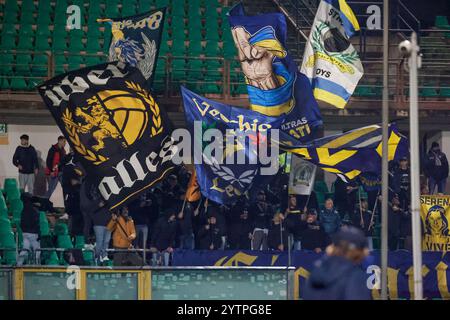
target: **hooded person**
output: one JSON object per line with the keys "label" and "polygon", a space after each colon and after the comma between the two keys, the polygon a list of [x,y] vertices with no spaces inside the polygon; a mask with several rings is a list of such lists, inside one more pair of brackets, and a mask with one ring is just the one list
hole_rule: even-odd
{"label": "hooded person", "polygon": [[314,268],[311,272],[304,289],[304,300],[371,300],[371,292],[367,285],[367,279],[368,275],[362,269],[361,264],[368,254],[367,241],[363,231],[351,226],[340,228],[342,229],[332,236],[332,244],[326,248],[326,255],[316,262]]}
{"label": "hooded person", "polygon": [[153,230],[151,240],[151,250],[153,253],[153,258],[154,264],[162,264],[161,259],[164,259],[164,265],[168,266],[170,254],[173,252],[175,245],[177,233],[177,212],[176,208],[173,207],[166,209],[166,210],[163,216],[159,218]]}
{"label": "hooded person", "polygon": [[433,142],[430,149],[425,158],[425,163],[424,168],[425,174],[428,179],[429,194],[433,194],[437,186],[437,192],[443,194],[445,191],[447,178],[449,174],[449,166],[447,158],[445,154],[440,150],[440,146],[437,142]]}
{"label": "hooded person", "polygon": [[22,266],[27,256],[29,258],[29,253],[36,253],[36,258],[38,262],[40,253],[41,252],[34,252],[38,249],[40,249],[40,242],[39,238],[40,230],[40,214],[38,210],[34,207],[32,195],[29,193],[25,193],[22,195],[23,209],[21,216],[21,220],[20,224],[23,236],[23,250],[20,252],[19,257],[17,262],[18,266]]}
{"label": "hooded person", "polygon": [[288,231],[285,225],[284,219],[285,221],[284,215],[280,212],[275,213],[270,226],[268,234],[268,248],[272,250],[276,250],[283,251],[287,250],[288,244]]}

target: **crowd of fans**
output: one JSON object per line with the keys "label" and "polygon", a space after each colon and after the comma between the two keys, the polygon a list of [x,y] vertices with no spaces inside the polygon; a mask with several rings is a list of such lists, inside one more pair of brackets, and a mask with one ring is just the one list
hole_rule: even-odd
{"label": "crowd of fans", "polygon": [[[334,183],[334,194],[325,200],[323,207],[319,206],[315,192],[309,196],[289,195],[287,190],[288,175],[281,169],[270,185],[249,191],[249,196],[242,196],[234,205],[228,206],[218,204],[203,198],[195,202],[188,202],[184,200],[191,173],[184,167],[180,166],[158,185],[143,193],[139,197],[118,210],[109,211],[95,187],[86,180],[72,153],[65,154],[65,137],[59,137],[57,143],[49,149],[46,164],[46,172],[48,179],[48,191],[45,197],[49,198],[59,182],[62,186],[71,237],[84,236],[87,248],[94,248],[97,262],[101,264],[109,260],[108,249],[116,248],[113,258],[114,265],[142,265],[142,252],[128,249],[145,249],[150,252],[154,264],[169,265],[170,254],[175,249],[223,250],[227,249],[250,250],[311,250],[322,253],[330,242],[330,236],[335,233],[344,225],[353,225],[363,230],[372,249],[372,238],[381,200],[378,189],[367,192],[367,198],[361,198],[357,181],[347,183],[338,178]],[[389,249],[410,248],[411,231],[409,206],[410,186],[408,159],[404,158],[392,165],[389,187]],[[24,238],[24,248],[33,250],[39,247],[39,225],[38,212],[30,200],[33,193],[34,176],[38,167],[36,151],[29,143],[29,137],[24,134],[13,158],[14,165],[18,167],[20,187],[26,191],[24,195],[24,207],[21,224]],[[438,143],[434,143],[423,161],[428,183],[422,185],[422,193],[444,192],[448,170],[448,163],[445,154],[441,152]]]}

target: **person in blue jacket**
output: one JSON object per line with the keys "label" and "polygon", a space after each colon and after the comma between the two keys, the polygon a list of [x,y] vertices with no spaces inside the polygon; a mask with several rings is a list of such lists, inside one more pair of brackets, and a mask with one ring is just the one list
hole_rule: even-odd
{"label": "person in blue jacket", "polygon": [[328,236],[330,236],[335,233],[340,229],[341,225],[341,218],[338,211],[335,209],[333,201],[330,197],[325,202],[325,207],[320,211],[318,219],[320,225]]}
{"label": "person in blue jacket", "polygon": [[361,267],[362,261],[366,258],[369,253],[367,246],[367,240],[363,232],[355,227],[345,226],[332,237],[332,244],[327,247],[326,251],[326,255],[316,262],[304,289],[304,300],[371,300],[371,291],[367,285],[367,280],[368,276]]}

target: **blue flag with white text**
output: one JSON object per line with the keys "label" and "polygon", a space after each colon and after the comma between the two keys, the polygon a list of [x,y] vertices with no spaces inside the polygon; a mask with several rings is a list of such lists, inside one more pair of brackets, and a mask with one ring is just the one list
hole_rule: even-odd
{"label": "blue flag with white text", "polygon": [[[269,181],[278,172],[278,152],[270,155],[269,142],[273,134],[271,129],[280,127],[283,118],[269,117],[253,111],[228,105],[207,99],[183,87],[181,89],[187,125],[189,131],[194,142],[193,151],[198,184],[203,195],[209,199],[222,204],[228,204],[233,203],[253,185],[260,185]],[[263,147],[267,152],[272,162],[268,163],[260,158],[264,152]],[[206,138],[210,132],[210,139]]]}

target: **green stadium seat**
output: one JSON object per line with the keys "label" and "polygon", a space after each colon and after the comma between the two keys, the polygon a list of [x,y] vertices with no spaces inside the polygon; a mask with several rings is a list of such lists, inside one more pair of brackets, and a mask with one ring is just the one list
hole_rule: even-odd
{"label": "green stadium seat", "polygon": [[209,41],[213,41],[218,42],[220,39],[219,28],[218,30],[217,26],[214,28],[207,28],[205,34],[205,40]]}
{"label": "green stadium seat", "polygon": [[325,194],[321,192],[316,192],[316,196],[319,206],[323,206],[325,202]]}
{"label": "green stadium seat", "polygon": [[69,71],[78,69],[82,67],[82,66],[80,65],[85,64],[83,56],[77,55],[70,56],[69,54],[68,59],[68,69]]}
{"label": "green stadium seat", "polygon": [[58,35],[57,33],[53,33],[52,44],[52,51],[55,52],[61,52],[67,50],[67,48],[66,37],[64,36]]}
{"label": "green stadium seat", "polygon": [[84,248],[85,243],[85,239],[84,236],[76,236],[75,239],[75,248],[80,249]]}
{"label": "green stadium seat", "polygon": [[17,54],[16,57],[15,73],[16,75],[25,76],[29,76],[30,72],[30,64],[32,59],[30,54]]}
{"label": "green stadium seat", "polygon": [[13,54],[5,53],[1,53],[0,56],[0,74],[3,75],[11,75],[13,72],[14,59],[14,55]]}
{"label": "green stadium seat", "polygon": [[354,92],[355,96],[367,97],[374,96],[375,96],[375,92],[371,89],[373,88],[368,86],[363,86],[359,85],[361,86],[357,86]]}
{"label": "green stadium seat", "polygon": [[212,94],[218,94],[222,93],[222,88],[218,85],[214,83],[206,83],[201,85],[201,92]]}
{"label": "green stadium seat", "polygon": [[[17,187],[16,189],[11,188],[6,190],[6,198],[7,202],[9,202],[13,200],[20,199],[21,197],[20,191]],[[21,79],[23,78],[16,77],[13,79]]]}
{"label": "green stadium seat", "polygon": [[3,10],[4,9],[5,14],[16,13],[19,11],[19,7],[17,1],[13,0],[6,0]]}
{"label": "green stadium seat", "polygon": [[86,66],[91,66],[103,63],[103,62],[107,62],[101,58],[103,57],[97,56],[86,56],[85,58],[85,62]]}
{"label": "green stadium seat", "polygon": [[16,179],[12,178],[6,178],[4,181],[4,190],[7,191],[13,189],[18,189],[18,183]]}
{"label": "green stadium seat", "polygon": [[426,88],[420,88],[419,91],[419,95],[425,98],[439,97],[438,96],[440,95],[437,92],[436,88],[424,87]]}
{"label": "green stadium seat", "polygon": [[27,11],[32,12],[36,10],[36,8],[33,0],[22,0],[21,7],[21,11]]}
{"label": "green stadium seat", "polygon": [[45,212],[41,211],[39,212],[40,216],[39,220],[40,222],[40,236],[42,237],[51,235],[50,234],[50,226],[47,218]]}
{"label": "green stadium seat", "polygon": [[83,42],[82,40],[83,38],[78,35],[73,35],[69,37],[69,42],[68,51],[72,53],[78,53],[81,51],[85,51],[85,47]]}
{"label": "green stadium seat", "polygon": [[102,48],[100,44],[100,39],[96,37],[89,37],[86,44],[86,51],[89,53],[94,53],[101,52],[102,50]]}
{"label": "green stadium seat", "polygon": [[59,248],[68,249],[72,249],[73,247],[73,245],[71,239],[69,235],[61,235],[57,236],[57,247]]}
{"label": "green stadium seat", "polygon": [[188,60],[187,65],[186,63],[187,72],[187,76],[188,80],[202,80],[204,72],[204,65],[202,60],[196,59],[194,60]]}
{"label": "green stadium seat", "polygon": [[[12,228],[11,223],[8,217],[3,216],[1,217],[0,218],[0,234],[5,234],[12,233]],[[3,247],[4,246],[8,244],[2,243]],[[1,238],[0,241],[2,240]],[[1,245],[0,247],[2,247]]]}
{"label": "green stadium seat", "polygon": [[23,210],[23,203],[21,199],[15,199],[10,201],[9,202],[10,206],[9,210],[13,217],[13,219],[17,220],[17,218],[20,222],[21,215]]}
{"label": "green stadium seat", "polygon": [[54,56],[55,62],[55,71],[56,75],[61,74],[66,72],[65,66],[67,63],[66,57],[62,54],[58,54]]}
{"label": "green stadium seat", "polygon": [[7,34],[3,36],[2,36],[0,48],[4,50],[8,50],[15,49],[16,47],[16,36],[11,34]]}
{"label": "green stadium seat", "polygon": [[49,59],[47,55],[41,54],[35,54],[33,58],[31,70],[33,76],[44,77],[48,76]]}
{"label": "green stadium seat", "polygon": [[[170,1],[168,0],[155,0],[155,4],[157,8],[159,8],[164,7],[169,5]],[[174,0],[177,1],[181,1],[179,0]]]}
{"label": "green stadium seat", "polygon": [[0,76],[0,88],[3,90],[7,90],[11,89],[10,79],[6,78],[8,77]]}
{"label": "green stadium seat", "polygon": [[183,20],[186,14],[185,11],[184,6],[180,6],[182,5],[178,6],[172,6],[171,17],[172,17],[172,21],[175,20]]}
{"label": "green stadium seat", "polygon": [[436,16],[435,21],[435,26],[438,28],[442,29],[446,29],[450,30],[450,26],[449,24],[446,16]]}
{"label": "green stadium seat", "polygon": [[6,15],[3,16],[3,22],[6,24],[18,24],[18,18],[17,13],[9,13],[5,12]]}
{"label": "green stadium seat", "polygon": [[132,16],[136,15],[136,8],[134,4],[128,3],[128,0],[125,4],[125,1],[123,7],[122,5],[121,16],[124,17]]}
{"label": "green stadium seat", "polygon": [[116,18],[120,16],[119,8],[116,6],[107,6],[105,10],[105,16],[109,18]]}
{"label": "green stadium seat", "polygon": [[329,192],[327,185],[325,182],[326,181],[318,180],[316,181],[315,181],[313,189],[314,189],[314,191],[323,193],[325,194]]}
{"label": "green stadium seat", "polygon": [[20,16],[20,22],[21,26],[28,24],[35,24],[35,19],[33,15],[33,12],[29,11],[23,11],[21,15]]}
{"label": "green stadium seat", "polygon": [[51,47],[49,41],[49,37],[46,35],[37,35],[35,39],[35,47],[36,51],[50,51],[51,49]]}
{"label": "green stadium seat", "polygon": [[177,59],[172,61],[172,78],[175,80],[184,79],[185,77],[186,70],[185,61],[181,59]]}
{"label": "green stadium seat", "polygon": [[441,97],[450,98],[450,88],[441,88],[440,93],[440,95]]}
{"label": "green stadium seat", "polygon": [[198,56],[203,53],[203,48],[201,44],[201,42],[191,41],[190,42],[188,50],[188,55],[191,56]]}
{"label": "green stadium seat", "polygon": [[17,44],[17,49],[22,50],[30,51],[34,48],[33,45],[33,37],[29,36],[20,36],[19,39],[18,46]]}
{"label": "green stadium seat", "polygon": [[151,0],[140,0],[138,3],[137,10],[138,8],[138,13],[144,13],[150,11],[152,6],[154,2]]}
{"label": "green stadium seat", "polygon": [[237,50],[233,42],[224,42],[223,47],[223,52],[224,58],[230,59],[231,58],[235,57],[237,54]]}
{"label": "green stadium seat", "polygon": [[56,222],[54,228],[54,234],[57,236],[68,235],[68,228],[67,223],[64,222],[59,220],[59,221]]}
{"label": "green stadium seat", "polygon": [[20,27],[19,32],[19,36],[34,36],[34,32],[35,33],[32,27],[32,24],[21,24]]}
{"label": "green stadium seat", "polygon": [[216,41],[207,41],[205,48],[205,55],[208,56],[215,57],[220,56],[222,55],[221,50]]}

